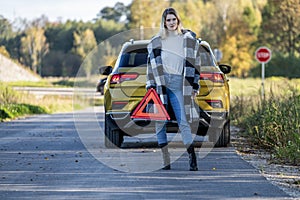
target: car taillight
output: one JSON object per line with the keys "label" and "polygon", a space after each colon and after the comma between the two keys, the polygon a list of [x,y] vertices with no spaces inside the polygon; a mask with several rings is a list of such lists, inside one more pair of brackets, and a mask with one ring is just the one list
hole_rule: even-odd
{"label": "car taillight", "polygon": [[110,81],[111,84],[119,83],[120,81],[120,74],[116,74],[114,75],[113,75]]}
{"label": "car taillight", "polygon": [[224,78],[223,74],[219,73],[210,73],[204,72],[200,74],[200,80],[209,80],[213,82],[224,83]]}
{"label": "car taillight", "polygon": [[204,100],[213,108],[223,108],[223,104],[221,100]]}
{"label": "car taillight", "polygon": [[135,80],[138,76],[138,74],[136,73],[125,73],[127,74],[123,73],[125,74],[116,74],[112,75],[112,77],[110,81],[111,84],[115,84],[122,83],[124,81]]}
{"label": "car taillight", "polygon": [[112,104],[112,108],[115,109],[121,109],[125,107],[128,103],[128,101],[113,101]]}

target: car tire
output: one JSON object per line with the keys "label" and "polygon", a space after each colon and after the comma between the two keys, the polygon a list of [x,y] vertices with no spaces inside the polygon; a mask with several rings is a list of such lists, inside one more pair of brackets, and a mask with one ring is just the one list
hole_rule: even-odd
{"label": "car tire", "polygon": [[213,142],[215,147],[227,147],[229,145],[230,141],[230,122],[227,122],[223,127],[223,129],[221,130],[217,129],[212,136],[211,142]]}
{"label": "car tire", "polygon": [[124,137],[122,132],[111,117],[109,115],[105,115],[105,146],[108,148],[117,148],[121,147],[121,146],[123,142]]}

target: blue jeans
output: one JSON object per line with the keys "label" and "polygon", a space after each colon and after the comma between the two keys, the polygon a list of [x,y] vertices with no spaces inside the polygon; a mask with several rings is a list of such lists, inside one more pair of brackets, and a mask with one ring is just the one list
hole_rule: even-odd
{"label": "blue jeans", "polygon": [[[169,101],[171,105],[167,105],[172,107],[175,115],[179,128],[184,145],[188,145],[192,144],[193,140],[191,132],[190,124],[187,122],[184,106],[183,93],[183,75],[165,74],[166,89],[166,93],[168,97]],[[156,132],[158,143],[159,144],[168,143],[166,131],[166,122],[157,121],[156,124]]]}

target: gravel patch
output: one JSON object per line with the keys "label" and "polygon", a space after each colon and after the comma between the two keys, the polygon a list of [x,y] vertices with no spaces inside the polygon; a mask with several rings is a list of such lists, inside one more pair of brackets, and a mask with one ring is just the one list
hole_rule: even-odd
{"label": "gravel patch", "polygon": [[254,167],[259,170],[262,175],[273,184],[280,188],[292,197],[296,199],[300,199],[300,170],[299,166],[293,166],[282,164],[275,164],[270,161],[271,156],[268,152],[261,150],[256,149],[250,146],[246,139],[238,134],[240,130],[236,127],[231,127],[231,144],[235,147],[237,152],[243,159],[249,163]]}

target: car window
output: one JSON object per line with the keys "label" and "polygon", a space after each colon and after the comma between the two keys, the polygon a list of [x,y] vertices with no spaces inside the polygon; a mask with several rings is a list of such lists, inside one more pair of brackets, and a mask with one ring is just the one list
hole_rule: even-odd
{"label": "car window", "polygon": [[148,56],[147,49],[138,49],[127,52],[124,52],[121,56],[120,60],[119,67],[135,67],[148,64],[147,63],[147,58]]}
{"label": "car window", "polygon": [[209,49],[204,46],[200,45],[200,51],[199,49],[200,53],[201,61],[201,66],[215,66],[215,64],[212,57],[210,52]]}
{"label": "car window", "polygon": [[[147,61],[148,53],[146,48],[141,48],[133,49],[135,48],[131,48],[124,51],[124,52],[121,56],[119,64],[119,67],[129,67],[146,66]],[[200,45],[200,52],[201,62],[201,66],[215,66],[215,64],[209,49],[204,46]]]}

